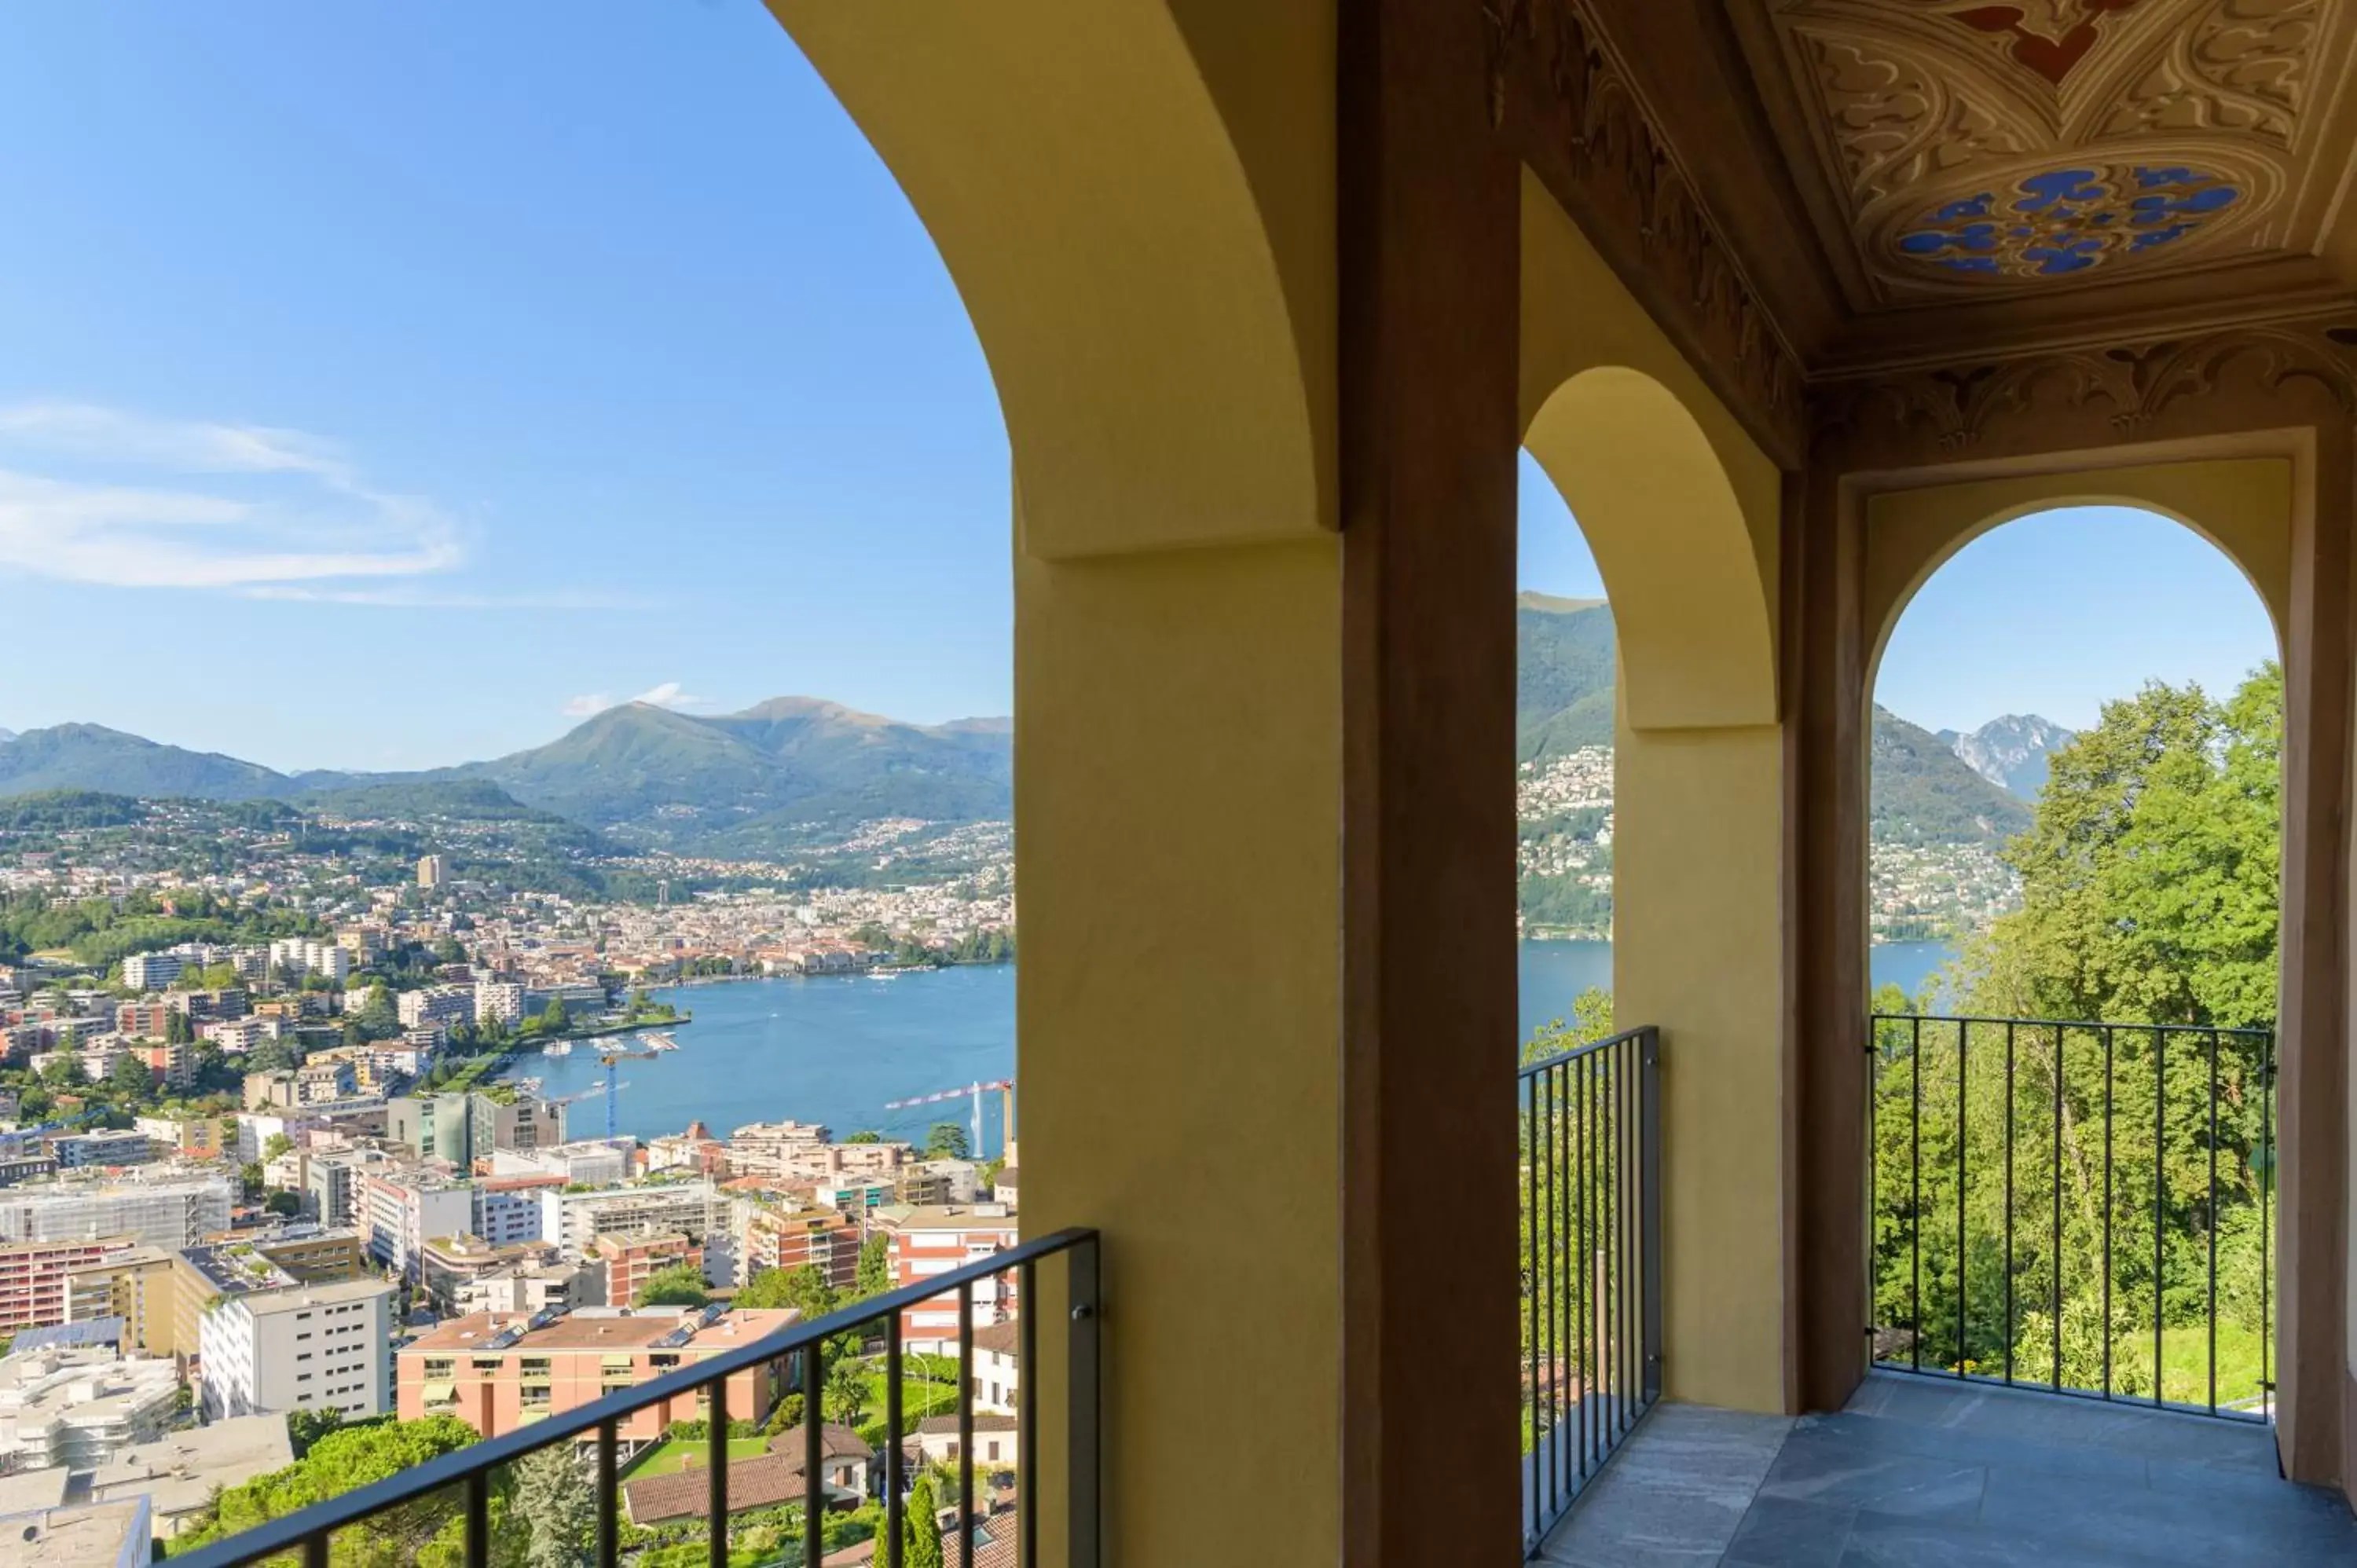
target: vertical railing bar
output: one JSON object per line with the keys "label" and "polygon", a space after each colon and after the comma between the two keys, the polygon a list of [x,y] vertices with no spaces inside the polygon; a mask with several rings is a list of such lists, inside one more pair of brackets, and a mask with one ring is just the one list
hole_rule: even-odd
{"label": "vertical railing bar", "polygon": [[2063,1316],[2062,1193],[2063,1172],[2062,1153],[2063,1117],[2066,1094],[2064,1067],[2066,1033],[2063,1025],[2054,1025],[2054,1079],[2052,1102],[2052,1225],[2050,1245],[2051,1298],[2051,1387],[2058,1391],[2061,1388],[2062,1365],[2061,1333]]}
{"label": "vertical railing bar", "polygon": [[2272,1262],[2270,1256],[2270,1230],[2275,1158],[2272,1147],[2272,1112],[2275,1094],[2276,1039],[2272,1030],[2261,1037],[2261,1108],[2262,1113],[2260,1191],[2262,1323],[2261,1342],[2262,1369],[2261,1391],[2264,1413],[2272,1419],[2276,1409],[2272,1380],[2271,1357],[2273,1328]]}
{"label": "vertical railing bar", "polygon": [[2112,1399],[2112,1028],[2107,1025],[2103,1031],[2103,1396]]}
{"label": "vertical railing bar", "polygon": [[619,1419],[608,1418],[598,1424],[596,1489],[598,1511],[597,1568],[618,1568],[619,1550]]}
{"label": "vertical railing bar", "polygon": [[[1032,1455],[1037,1455],[1037,1305],[1039,1301],[1036,1265],[1028,1260],[1020,1265],[1017,1282],[1018,1365],[1017,1369],[1017,1456],[1024,1468],[1018,1478],[1026,1481],[1018,1496],[1018,1568],[1039,1568],[1038,1522],[1040,1504],[1035,1478],[1040,1472]],[[896,1554],[891,1568],[902,1568]]]}
{"label": "vertical railing bar", "polygon": [[1577,1342],[1579,1349],[1579,1472],[1584,1484],[1593,1461],[1592,1410],[1594,1395],[1590,1277],[1593,1266],[1588,1240],[1592,1162],[1587,1132],[1589,1101],[1592,1097],[1592,1075],[1587,1058],[1577,1061],[1576,1096],[1577,1155],[1575,1166],[1578,1207],[1577,1228],[1578,1254],[1573,1264],[1577,1302]]}
{"label": "vertical railing bar", "polygon": [[2208,1216],[2208,1292],[2207,1313],[2208,1348],[2208,1405],[2212,1415],[2217,1412],[2217,1241],[2219,1223],[2217,1164],[2219,1091],[2219,1034],[2213,1026],[2209,1036]]}
{"label": "vertical railing bar", "polygon": [[1561,1365],[1555,1373],[1564,1393],[1550,1448],[1565,1498],[1577,1497],[1574,1444],[1567,1441],[1576,1401],[1571,1381],[1577,1319],[1571,1302],[1570,1276],[1577,1270],[1575,1239],[1570,1235],[1577,1171],[1571,1150],[1571,1109],[1574,1078],[1573,1065],[1566,1063],[1555,1068],[1555,1155],[1560,1172],[1563,1236],[1557,1256],[1552,1262]]}
{"label": "vertical railing bar", "polygon": [[974,1455],[974,1389],[975,1380],[974,1332],[974,1296],[973,1282],[965,1281],[958,1286],[958,1326],[960,1339],[960,1393],[958,1408],[959,1512],[957,1568],[967,1568],[972,1557],[975,1498]]}
{"label": "vertical railing bar", "polygon": [[2153,1267],[2154,1314],[2153,1344],[2155,1353],[2153,1402],[2157,1408],[2163,1403],[2164,1342],[2163,1337],[2163,1299],[2166,1138],[2165,1122],[2166,1083],[2165,1033],[2157,1027],[2152,1031],[2156,1078]]}
{"label": "vertical railing bar", "polygon": [[1524,1171],[1525,1201],[1523,1230],[1529,1297],[1525,1310],[1528,1344],[1528,1418],[1530,1447],[1524,1468],[1530,1478],[1528,1534],[1533,1542],[1538,1539],[1542,1520],[1543,1497],[1535,1477],[1541,1444],[1539,1394],[1539,1273],[1537,1217],[1538,1193],[1536,1157],[1533,1145],[1537,1118],[1537,1080],[1535,1076],[1523,1079],[1522,1154]]}
{"label": "vertical railing bar", "polygon": [[[1553,1156],[1552,1125],[1555,1111],[1552,1069],[1542,1076],[1544,1116],[1533,1128],[1534,1158],[1542,1147],[1546,1153],[1544,1199],[1547,1240],[1541,1255],[1542,1267],[1534,1280],[1547,1349],[1544,1367],[1547,1432],[1552,1437],[1559,1423],[1560,1371],[1560,1342],[1555,1331],[1556,1313],[1554,1294],[1555,1242],[1555,1189],[1558,1175]],[[1544,1466],[1544,1479],[1549,1518],[1563,1500],[1551,1466]],[[1533,1466],[1541,1466],[1543,1444],[1534,1446]],[[1541,1477],[1534,1468],[1532,1483],[1536,1493]]]}
{"label": "vertical railing bar", "polygon": [[1619,1435],[1624,1438],[1633,1423],[1629,1394],[1633,1385],[1633,1318],[1630,1278],[1633,1205],[1629,1180],[1631,1074],[1629,1069],[1630,1043],[1624,1039],[1613,1051],[1615,1079],[1615,1178],[1616,1257],[1614,1299],[1617,1341],[1617,1427]]}
{"label": "vertical railing bar", "polygon": [[2009,1021],[2006,1024],[2005,1200],[2005,1327],[2004,1380],[2009,1386],[2015,1380],[2016,1256],[2015,1240],[2016,1084],[2017,1047],[2015,1024]]}
{"label": "vertical railing bar", "polygon": [[1662,1293],[1662,1236],[1661,1041],[1658,1027],[1649,1028],[1643,1037],[1641,1092],[1641,1197],[1644,1251],[1642,1266],[1644,1380],[1641,1393],[1648,1408],[1658,1400],[1663,1385],[1663,1302]]}
{"label": "vertical railing bar", "polygon": [[1922,1209],[1921,1175],[1922,1106],[1921,1018],[1918,1016],[1911,1019],[1910,1071],[1912,1124],[1910,1133],[1910,1250],[1911,1255],[1910,1311],[1911,1369],[1921,1371],[1922,1321],[1921,1302]]}
{"label": "vertical railing bar", "polygon": [[1957,1238],[1957,1312],[1956,1371],[1959,1378],[1966,1377],[1969,1360],[1966,1323],[1966,1263],[1967,1248],[1965,1206],[1969,1127],[1966,1061],[1968,1047],[1969,1020],[1958,1019],[1957,1192],[1956,1196]]}
{"label": "vertical railing bar", "polygon": [[464,1485],[465,1510],[464,1558],[468,1568],[488,1568],[490,1554],[489,1489],[489,1467],[475,1469],[467,1476]]}
{"label": "vertical railing bar", "polygon": [[320,1530],[306,1537],[303,1542],[303,1556],[305,1568],[329,1568],[331,1535],[328,1530]]}
{"label": "vertical railing bar", "polygon": [[804,1489],[803,1518],[804,1559],[807,1563],[817,1564],[824,1556],[823,1526],[827,1509],[824,1487],[823,1447],[825,1367],[823,1342],[814,1340],[802,1350],[802,1380],[805,1388],[803,1437]]}
{"label": "vertical railing bar", "polygon": [[1071,1464],[1072,1467],[1067,1552],[1070,1568],[1099,1568],[1102,1561],[1100,1412],[1100,1256],[1098,1240],[1092,1237],[1073,1250],[1070,1268],[1071,1324],[1069,1369]]}
{"label": "vertical railing bar", "polygon": [[[728,1499],[727,1429],[728,1424],[726,1377],[723,1376],[706,1382],[708,1519],[710,1522],[707,1556],[711,1568],[729,1568],[727,1539]],[[819,1395],[805,1377],[804,1415],[809,1420]]]}
{"label": "vertical railing bar", "polygon": [[[885,1456],[886,1487],[886,1559],[888,1568],[902,1568],[906,1545],[905,1408],[905,1353],[902,1313],[895,1311],[887,1317],[886,1360],[887,1451]],[[1029,1349],[1028,1308],[1030,1297],[1026,1294],[1026,1358],[1017,1371],[1028,1421],[1036,1379]],[[1025,1516],[1029,1519],[1036,1488],[1027,1487]],[[1033,1442],[1033,1433],[1027,1427],[1020,1435],[1023,1444]],[[1027,1555],[1023,1568],[1034,1568],[1034,1560]],[[1025,1446],[1018,1451],[1027,1455],[1035,1451]],[[1022,1265],[1028,1273],[1034,1266],[1028,1262]]]}
{"label": "vertical railing bar", "polygon": [[1862,1255],[1867,1260],[1867,1336],[1869,1365],[1878,1365],[1883,1360],[1877,1347],[1882,1279],[1876,1254],[1875,1211],[1882,1200],[1883,1191],[1878,1125],[1878,1101],[1883,1073],[1882,1019],[1869,1012],[1867,1049],[1868,1062],[1868,1199],[1866,1217],[1866,1234],[1861,1239]]}

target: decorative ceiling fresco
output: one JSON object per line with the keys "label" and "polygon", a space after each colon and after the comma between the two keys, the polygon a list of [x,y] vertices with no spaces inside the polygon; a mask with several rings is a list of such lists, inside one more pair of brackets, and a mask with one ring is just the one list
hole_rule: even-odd
{"label": "decorative ceiling fresco", "polygon": [[1827,242],[1853,247],[1868,291],[1885,305],[1972,294],[2024,292],[2309,252],[2342,175],[2339,153],[2321,169],[2316,153],[2350,64],[2352,5],[2328,0],[1764,0],[1815,145],[1792,150],[1821,165],[1846,229]]}

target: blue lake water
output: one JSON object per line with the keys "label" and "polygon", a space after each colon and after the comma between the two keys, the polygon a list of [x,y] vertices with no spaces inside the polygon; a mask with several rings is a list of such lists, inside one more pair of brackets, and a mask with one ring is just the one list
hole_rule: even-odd
{"label": "blue lake water", "polygon": [[[678,1030],[679,1052],[619,1064],[617,1128],[641,1137],[678,1132],[698,1119],[722,1137],[739,1124],[790,1118],[823,1122],[841,1135],[866,1127],[920,1141],[934,1122],[969,1122],[971,1099],[890,1112],[885,1103],[1011,1076],[1015,1066],[1015,968],[1000,965],[962,967],[877,980],[862,977],[742,981],[658,991],[655,996],[694,1013],[694,1022]],[[1519,948],[1520,1015],[1523,1033],[1552,1018],[1568,1016],[1580,992],[1611,985],[1611,946],[1604,941],[1533,941]],[[595,1040],[561,1058],[520,1058],[511,1074],[540,1077],[548,1095],[572,1095],[603,1086]],[[1872,979],[1915,989],[1952,954],[1943,943],[1878,945],[1872,950]],[[604,1097],[594,1094],[571,1107],[570,1130],[578,1137],[605,1132]],[[1002,1144],[1000,1096],[985,1096],[985,1149],[995,1155]]]}

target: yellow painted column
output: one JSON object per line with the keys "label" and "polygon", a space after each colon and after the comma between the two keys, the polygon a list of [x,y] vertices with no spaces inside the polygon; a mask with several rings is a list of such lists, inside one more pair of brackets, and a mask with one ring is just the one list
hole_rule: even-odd
{"label": "yellow painted column", "polygon": [[1340,1555],[1340,542],[1326,534],[1283,542],[1051,563],[1017,555],[1016,841],[1023,947],[1017,1001],[1027,1234],[1084,1224],[1104,1231],[1103,1444],[1107,1563],[1128,1568],[1331,1563]]}
{"label": "yellow painted column", "polygon": [[1664,1392],[1675,1399],[1770,1412],[1784,1409],[1781,1137],[1783,994],[1781,898],[1782,737],[1777,725],[1636,732],[1623,723],[1616,738],[1614,991],[1616,1021],[1626,1027],[1650,1023],[1662,1028]]}

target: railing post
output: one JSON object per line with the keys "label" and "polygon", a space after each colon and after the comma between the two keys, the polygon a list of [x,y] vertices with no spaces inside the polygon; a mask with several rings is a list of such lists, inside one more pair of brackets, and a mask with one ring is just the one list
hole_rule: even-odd
{"label": "railing post", "polygon": [[1068,1551],[1071,1568],[1102,1568],[1100,1412],[1100,1242],[1092,1237],[1071,1250],[1067,1272],[1070,1283],[1069,1455],[1071,1496]]}
{"label": "railing post", "polygon": [[1641,1203],[1643,1374],[1642,1402],[1649,1407],[1661,1394],[1663,1379],[1663,1305],[1662,1292],[1663,1240],[1661,1044],[1659,1027],[1648,1027],[1641,1037],[1640,1075]]}

